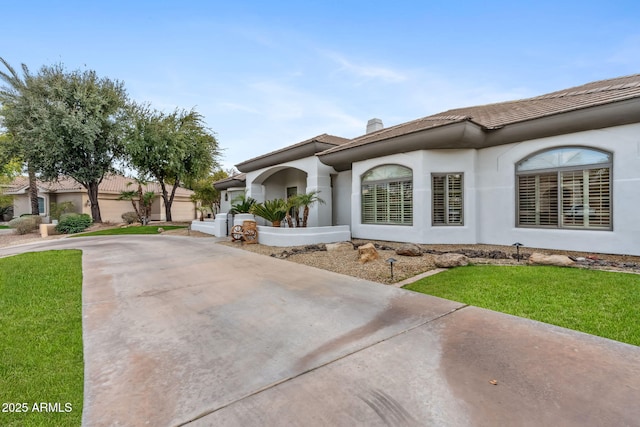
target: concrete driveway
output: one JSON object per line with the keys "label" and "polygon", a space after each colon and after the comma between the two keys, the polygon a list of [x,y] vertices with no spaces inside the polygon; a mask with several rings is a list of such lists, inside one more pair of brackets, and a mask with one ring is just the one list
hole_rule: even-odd
{"label": "concrete driveway", "polygon": [[25,250],[79,248],[83,250],[84,289],[83,302],[85,361],[85,394],[83,426],[211,426],[342,425],[529,426],[640,425],[640,348],[530,321],[214,244],[212,240],[169,236],[114,236],[61,240],[22,247],[0,249],[0,256]]}

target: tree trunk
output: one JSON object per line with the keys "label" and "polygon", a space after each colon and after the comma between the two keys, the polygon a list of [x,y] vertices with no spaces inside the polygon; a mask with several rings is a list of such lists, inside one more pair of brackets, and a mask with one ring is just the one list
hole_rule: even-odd
{"label": "tree trunk", "polygon": [[164,181],[162,180],[163,179],[159,180],[162,192],[162,196],[165,206],[165,219],[166,221],[170,221],[171,215],[170,207],[168,207],[169,202],[169,198]]}
{"label": "tree trunk", "polygon": [[100,210],[98,200],[98,183],[94,181],[89,182],[87,187],[88,193],[91,209],[91,213],[94,223],[102,223]]}
{"label": "tree trunk", "polygon": [[35,171],[29,164],[28,166],[29,190],[29,194],[31,209],[31,215],[39,215],[38,192]]}
{"label": "tree trunk", "polygon": [[172,203],[174,199],[175,193],[179,185],[179,179],[177,179],[173,185],[170,196],[168,193],[164,181],[160,180],[162,190],[162,194],[165,206],[165,213],[166,221],[171,222],[172,220],[171,209]]}
{"label": "tree trunk", "polygon": [[307,223],[309,214],[309,206],[307,205],[304,206],[303,215],[303,222],[302,226],[303,228],[307,227]]}

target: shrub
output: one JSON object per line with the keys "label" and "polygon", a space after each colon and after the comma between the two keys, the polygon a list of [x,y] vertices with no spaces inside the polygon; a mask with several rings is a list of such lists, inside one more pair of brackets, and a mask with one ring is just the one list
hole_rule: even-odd
{"label": "shrub", "polygon": [[56,230],[60,233],[66,234],[82,232],[83,231],[92,224],[92,219],[90,215],[86,214],[75,214],[63,214],[57,226],[56,225]]}
{"label": "shrub", "polygon": [[257,203],[252,206],[250,212],[256,215],[261,217],[270,222],[275,223],[280,222],[285,219],[289,206],[285,200],[281,199],[275,199],[270,201],[266,201],[263,203]]}
{"label": "shrub", "polygon": [[8,223],[9,227],[15,229],[15,234],[23,235],[33,231],[37,230],[39,226],[42,222],[42,218],[40,216],[32,215],[23,215],[18,218],[13,219]]}
{"label": "shrub", "polygon": [[124,222],[128,224],[132,224],[139,221],[138,215],[136,212],[130,211],[132,212],[126,212],[121,215],[122,218]]}
{"label": "shrub", "polygon": [[69,201],[58,203],[52,202],[50,205],[51,218],[59,221],[63,214],[73,210],[74,206],[73,202]]}

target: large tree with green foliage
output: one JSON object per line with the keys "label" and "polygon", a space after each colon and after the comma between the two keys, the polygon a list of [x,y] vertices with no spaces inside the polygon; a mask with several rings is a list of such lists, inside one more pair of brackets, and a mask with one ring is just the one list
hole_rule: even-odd
{"label": "large tree with green foliage", "polygon": [[171,208],[175,193],[180,184],[188,181],[193,182],[210,174],[213,168],[217,166],[220,153],[215,135],[204,125],[202,116],[194,110],[189,111],[177,110],[169,114],[162,113],[145,106],[135,105],[131,111],[126,150],[131,166],[144,176],[151,176],[160,183],[165,207],[166,221],[172,221]]}
{"label": "large tree with green foliage", "polygon": [[98,200],[98,187],[105,175],[113,170],[114,161],[123,154],[123,122],[122,117],[127,101],[125,89],[121,82],[99,77],[91,70],[67,72],[62,65],[42,66],[37,75],[28,75],[25,67],[26,90],[14,97],[4,114],[5,126],[21,141],[29,141],[29,160],[44,180],[55,180],[62,175],[70,176],[87,189],[94,222],[102,222]]}

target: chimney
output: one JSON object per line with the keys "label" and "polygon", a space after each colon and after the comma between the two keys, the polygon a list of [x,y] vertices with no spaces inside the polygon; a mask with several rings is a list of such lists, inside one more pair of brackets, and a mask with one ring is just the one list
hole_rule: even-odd
{"label": "chimney", "polygon": [[383,124],[381,119],[375,118],[373,118],[369,120],[367,124],[366,131],[367,134],[383,129]]}

